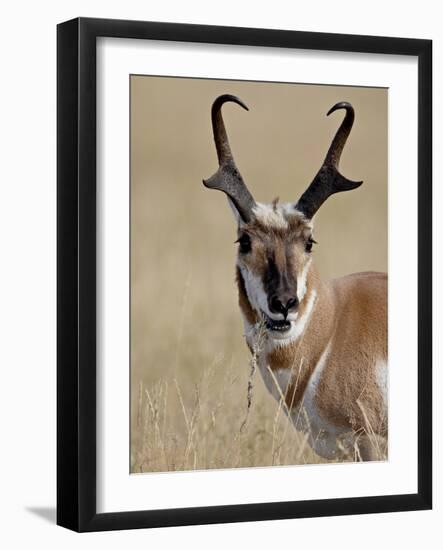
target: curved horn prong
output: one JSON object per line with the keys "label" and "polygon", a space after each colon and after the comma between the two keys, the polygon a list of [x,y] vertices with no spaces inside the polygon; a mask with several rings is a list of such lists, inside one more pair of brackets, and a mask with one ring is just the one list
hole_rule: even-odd
{"label": "curved horn prong", "polygon": [[346,113],[345,117],[336,133],[328,151],[322,166],[317,174],[307,189],[302,195],[296,205],[296,208],[304,214],[309,219],[311,219],[323,203],[331,195],[338,192],[352,190],[358,188],[364,181],[353,181],[344,177],[338,170],[341,155],[346,142],[352,128],[355,116],[353,106],[347,102],[340,102],[335,105],[328,111],[327,116],[339,109],[345,109]]}
{"label": "curved horn prong", "polygon": [[215,174],[207,179],[203,180],[203,184],[208,188],[220,190],[227,194],[235,206],[244,222],[247,223],[252,219],[252,210],[256,204],[254,199],[245,184],[235,164],[223,120],[221,110],[222,105],[227,102],[233,102],[248,110],[248,108],[238,97],[228,94],[217,97],[212,106],[211,115],[214,139],[218,158],[219,168]]}

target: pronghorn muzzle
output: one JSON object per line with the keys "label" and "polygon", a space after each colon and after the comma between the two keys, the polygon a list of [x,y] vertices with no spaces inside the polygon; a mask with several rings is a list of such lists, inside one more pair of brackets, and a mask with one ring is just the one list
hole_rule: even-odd
{"label": "pronghorn muzzle", "polygon": [[268,298],[268,303],[269,309],[272,313],[277,314],[282,314],[285,320],[288,315],[291,311],[295,311],[298,307],[299,302],[297,297],[293,295],[286,293],[281,294],[275,294]]}

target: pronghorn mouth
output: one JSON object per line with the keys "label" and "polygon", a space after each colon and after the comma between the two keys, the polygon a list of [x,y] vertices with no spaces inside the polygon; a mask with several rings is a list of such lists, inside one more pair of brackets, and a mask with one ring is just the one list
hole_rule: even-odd
{"label": "pronghorn mouth", "polygon": [[262,317],[265,325],[268,330],[279,332],[284,332],[288,331],[291,327],[291,322],[288,320],[276,320],[269,317],[265,312],[261,310]]}

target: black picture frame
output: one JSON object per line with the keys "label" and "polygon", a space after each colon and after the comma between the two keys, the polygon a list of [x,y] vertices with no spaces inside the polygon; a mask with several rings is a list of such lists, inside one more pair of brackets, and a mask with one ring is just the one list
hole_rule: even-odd
{"label": "black picture frame", "polygon": [[[57,141],[57,258],[57,455],[57,524],[78,531],[92,531],[327,516],[431,509],[432,503],[432,207],[432,44],[430,40],[348,35],[135,21],[78,18],[59,24],[57,31]],[[415,56],[418,60],[418,394],[418,490],[416,494],[220,506],[112,513],[96,513],[96,292],[96,41],[97,37],[108,37],[286,48]]]}

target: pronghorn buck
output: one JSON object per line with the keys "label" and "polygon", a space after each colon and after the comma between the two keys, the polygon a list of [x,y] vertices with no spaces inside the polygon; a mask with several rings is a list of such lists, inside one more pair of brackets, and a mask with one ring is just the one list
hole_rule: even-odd
{"label": "pronghorn buck", "polygon": [[237,96],[221,95],[212,105],[212,125],[219,166],[217,173],[202,182],[207,188],[221,190],[227,195],[238,224],[238,250],[236,273],[240,308],[243,316],[247,343],[252,353],[257,355],[257,362],[267,388],[277,399],[281,399],[296,429],[305,432],[311,447],[322,457],[333,459],[349,456],[362,460],[376,460],[385,457],[387,434],[387,274],[374,272],[357,273],[324,282],[317,273],[313,259],[313,217],[324,201],[334,193],[356,189],[363,183],[346,179],[338,170],[340,157],[354,122],[354,108],[347,102],[336,103],[327,114],[344,109],[345,116],[331,144],[321,168],[297,203],[279,204],[277,199],[270,204],[257,203],[246,186],[234,162],[221,112],[224,102],[234,102],[247,110],[246,106]]}

